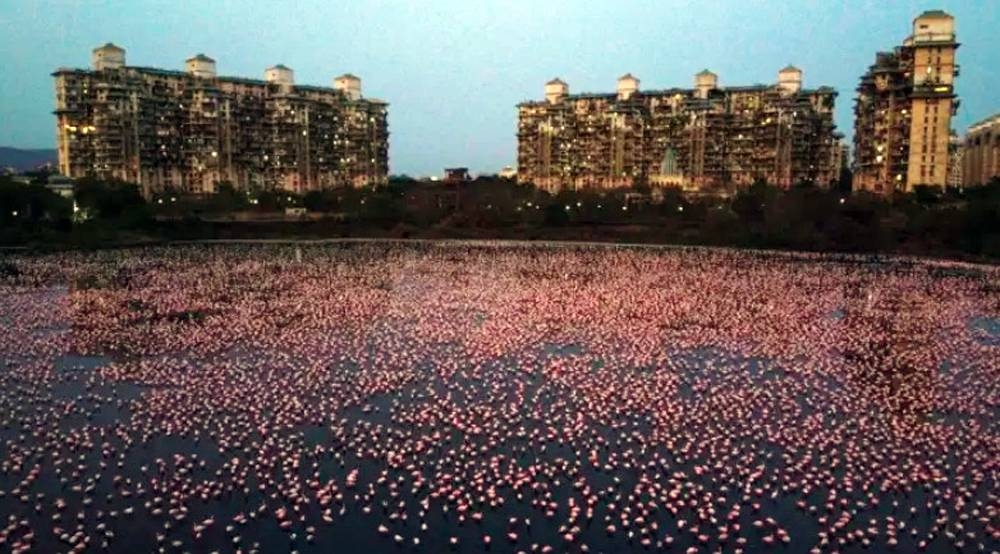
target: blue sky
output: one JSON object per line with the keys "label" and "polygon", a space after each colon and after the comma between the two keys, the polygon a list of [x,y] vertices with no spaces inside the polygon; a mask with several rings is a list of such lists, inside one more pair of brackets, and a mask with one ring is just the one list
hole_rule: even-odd
{"label": "blue sky", "polygon": [[329,85],[335,76],[348,71],[362,77],[364,94],[390,102],[390,172],[415,175],[438,174],[444,166],[466,165],[476,172],[492,172],[516,161],[516,102],[542,98],[543,83],[557,75],[569,83],[572,92],[614,90],[616,77],[629,71],[641,79],[641,89],[691,85],[694,73],[707,67],[719,74],[722,86],[775,82],[777,70],[790,62],[805,70],[805,86],[831,85],[838,90],[837,125],[849,137],[855,85],[878,50],[891,48],[909,34],[912,18],[925,9],[942,8],[956,16],[962,73],[956,86],[962,102],[954,127],[962,133],[968,125],[1000,110],[1000,0],[771,0],[523,0],[350,1],[346,0],[211,0],[199,1],[1,0],[0,5],[0,49],[4,54],[0,83],[0,145],[52,148],[55,142],[52,71],[60,66],[87,67],[91,48],[110,40],[126,48],[128,64],[181,69],[185,58],[201,51],[217,59],[220,74],[261,77],[266,66],[281,62],[295,69],[297,83]]}

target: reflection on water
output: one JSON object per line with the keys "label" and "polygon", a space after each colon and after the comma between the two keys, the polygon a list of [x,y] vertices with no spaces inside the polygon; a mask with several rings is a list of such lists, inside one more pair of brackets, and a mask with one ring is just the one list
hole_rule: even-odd
{"label": "reflection on water", "polygon": [[81,355],[68,354],[57,357],[53,363],[55,370],[62,373],[73,372],[91,372],[96,369],[109,363],[111,359],[105,356],[87,356]]}
{"label": "reflection on water", "polygon": [[992,346],[1000,346],[1000,318],[977,317],[970,320],[970,328],[976,333],[977,339],[981,344]]}

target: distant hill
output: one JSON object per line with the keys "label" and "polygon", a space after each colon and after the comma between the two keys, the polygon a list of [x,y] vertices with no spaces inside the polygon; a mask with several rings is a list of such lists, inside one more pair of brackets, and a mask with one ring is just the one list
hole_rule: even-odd
{"label": "distant hill", "polygon": [[39,166],[49,163],[56,164],[58,160],[57,150],[53,149],[22,149],[10,147],[0,147],[0,168],[7,167],[12,167],[20,171],[25,171],[34,169]]}

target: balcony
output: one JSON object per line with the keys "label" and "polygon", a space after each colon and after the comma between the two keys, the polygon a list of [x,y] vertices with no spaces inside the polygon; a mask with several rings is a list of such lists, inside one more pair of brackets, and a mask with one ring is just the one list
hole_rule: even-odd
{"label": "balcony", "polygon": [[912,90],[911,97],[916,98],[949,98],[954,97],[954,91],[953,86],[949,84],[939,83],[934,84],[928,83],[929,84],[915,85]]}

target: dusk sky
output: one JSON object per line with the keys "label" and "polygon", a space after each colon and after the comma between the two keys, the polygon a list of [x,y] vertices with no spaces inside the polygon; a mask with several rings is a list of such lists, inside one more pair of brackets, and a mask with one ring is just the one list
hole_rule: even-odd
{"label": "dusk sky", "polygon": [[953,126],[962,134],[969,124],[1000,111],[1000,0],[717,1],[705,0],[584,1],[538,0],[499,2],[485,0],[411,1],[250,0],[174,1],[4,0],[0,3],[0,49],[4,54],[0,83],[0,146],[55,148],[53,70],[61,66],[89,68],[91,48],[110,41],[127,49],[127,64],[182,69],[184,59],[200,51],[216,59],[220,75],[262,78],[265,67],[281,62],[295,70],[296,83],[331,86],[333,76],[349,71],[363,78],[363,95],[389,101],[390,172],[417,175],[439,174],[444,166],[469,166],[473,172],[493,172],[516,162],[516,103],[528,99],[543,99],[543,83],[557,75],[569,83],[571,92],[613,92],[617,77],[629,71],[641,80],[640,88],[692,87],[693,74],[707,67],[718,74],[721,86],[776,82],[778,69],[790,63],[803,69],[806,88],[828,85],[839,90],[836,122],[841,132],[851,135],[854,88],[878,50],[889,50],[909,34],[912,19],[925,9],[942,8],[956,17],[961,73],[956,86],[962,103]]}

